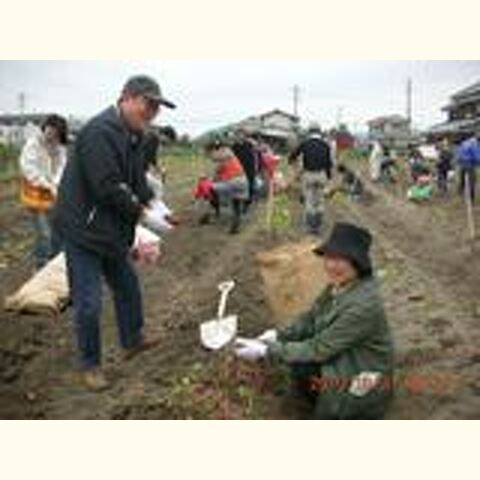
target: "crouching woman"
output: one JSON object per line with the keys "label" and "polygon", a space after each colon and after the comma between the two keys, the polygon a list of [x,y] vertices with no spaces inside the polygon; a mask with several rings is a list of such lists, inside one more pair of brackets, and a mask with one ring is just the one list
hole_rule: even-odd
{"label": "crouching woman", "polygon": [[369,251],[372,239],[369,232],[354,225],[344,223],[336,225],[329,240],[313,252],[323,257],[325,270],[329,284],[307,313],[302,315],[289,327],[281,331],[269,330],[256,339],[238,339],[235,353],[241,358],[253,361],[267,356],[289,365],[292,377],[292,385],[297,396],[301,396],[311,409],[310,416],[317,419],[377,419],[383,417],[392,394],[393,356],[393,345],[379,288],[373,274]]}
{"label": "crouching woman", "polygon": [[230,234],[236,234],[240,231],[241,217],[244,205],[248,198],[248,181],[242,166],[240,162],[231,149],[227,144],[220,141],[216,141],[207,147],[207,152],[215,166],[215,172],[212,185],[210,192],[210,202],[215,211],[216,216],[219,217],[222,206],[230,206],[232,215],[231,217]]}

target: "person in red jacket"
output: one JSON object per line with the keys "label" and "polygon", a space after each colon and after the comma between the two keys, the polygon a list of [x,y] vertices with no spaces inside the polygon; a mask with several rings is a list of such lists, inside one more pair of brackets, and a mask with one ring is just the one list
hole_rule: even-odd
{"label": "person in red jacket", "polygon": [[[214,209],[217,219],[220,215],[221,206],[231,206],[232,210],[232,219],[230,233],[236,235],[239,231],[241,222],[242,206],[248,199],[248,181],[243,168],[239,160],[234,154],[228,145],[220,141],[216,141],[206,146],[207,153],[215,165],[215,171],[213,179],[209,183],[209,190],[207,194],[208,199]],[[209,219],[208,214],[202,218],[202,223],[207,223]]]}

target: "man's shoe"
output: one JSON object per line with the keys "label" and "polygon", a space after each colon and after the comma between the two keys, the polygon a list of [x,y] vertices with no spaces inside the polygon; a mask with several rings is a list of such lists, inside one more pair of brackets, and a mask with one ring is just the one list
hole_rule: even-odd
{"label": "man's shoe", "polygon": [[129,361],[133,359],[140,354],[157,347],[160,343],[160,339],[156,338],[150,339],[142,339],[139,344],[131,348],[125,349],[124,356],[124,361]]}
{"label": "man's shoe", "polygon": [[199,225],[203,226],[205,225],[209,225],[211,222],[211,216],[209,213],[205,213],[207,214],[202,215],[200,219],[199,220]]}
{"label": "man's shoe", "polygon": [[231,224],[229,232],[231,235],[235,235],[239,233],[240,231],[241,220],[240,219],[240,215],[236,214],[235,214]]}
{"label": "man's shoe", "polygon": [[98,369],[92,369],[82,372],[82,380],[85,386],[90,390],[94,392],[98,392],[103,391],[109,388],[109,384],[103,373]]}

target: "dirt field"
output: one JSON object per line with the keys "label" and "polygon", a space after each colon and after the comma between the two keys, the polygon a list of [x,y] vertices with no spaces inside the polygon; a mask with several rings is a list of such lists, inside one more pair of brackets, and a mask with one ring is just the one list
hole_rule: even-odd
{"label": "dirt field", "polygon": [[[142,272],[148,329],[162,338],[160,347],[129,363],[120,361],[110,298],[106,297],[103,324],[105,370],[113,388],[101,394],[88,393],[77,383],[69,311],[56,318],[30,317],[0,312],[0,418],[101,419],[166,418],[295,418],[283,401],[282,373],[269,367],[240,364],[227,353],[212,355],[201,350],[198,339],[198,324],[215,316],[217,297],[216,284],[232,277],[238,283],[229,303],[228,311],[240,315],[241,335],[257,334],[272,323],[272,312],[264,293],[255,254],[303,237],[298,222],[300,205],[294,194],[287,200],[292,224],[271,234],[264,231],[264,205],[259,206],[239,236],[228,236],[226,226],[197,226],[198,210],[191,200],[192,181],[205,168],[202,159],[169,159],[170,202],[180,214],[185,223],[166,240],[163,261],[156,267]],[[398,368],[396,397],[387,416],[393,419],[480,418],[480,300],[478,296],[480,262],[466,239],[464,206],[454,193],[449,200],[435,199],[430,205],[412,205],[404,201],[401,188],[395,186],[370,186],[374,200],[367,204],[353,203],[339,195],[328,204],[329,225],[336,219],[349,219],[365,225],[373,231],[376,239],[374,257],[396,343]],[[0,294],[2,298],[29,276],[31,263],[26,256],[29,248],[30,234],[27,216],[13,203],[1,205]],[[479,206],[474,213],[480,221]]]}

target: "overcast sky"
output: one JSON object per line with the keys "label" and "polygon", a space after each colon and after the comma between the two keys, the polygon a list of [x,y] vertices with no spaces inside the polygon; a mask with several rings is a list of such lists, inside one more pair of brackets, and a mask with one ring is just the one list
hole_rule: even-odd
{"label": "overcast sky", "polygon": [[115,101],[123,83],[131,74],[146,73],[158,79],[166,95],[178,104],[177,111],[161,113],[160,123],[173,125],[182,133],[194,134],[276,108],[292,112],[293,108],[293,87],[296,83],[301,88],[300,113],[304,124],[316,119],[325,127],[333,126],[339,117],[353,129],[361,128],[367,120],[379,115],[406,112],[406,81],[411,76],[413,83],[413,105],[414,123],[420,127],[427,127],[444,119],[441,109],[448,101],[448,97],[456,91],[480,80],[480,61],[303,61],[257,61],[171,60],[167,61],[0,61],[0,112],[18,112],[20,91],[26,93],[26,111],[52,111],[75,116],[90,117]]}

